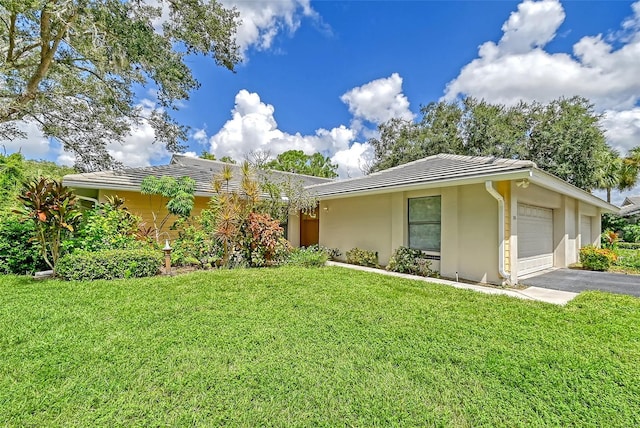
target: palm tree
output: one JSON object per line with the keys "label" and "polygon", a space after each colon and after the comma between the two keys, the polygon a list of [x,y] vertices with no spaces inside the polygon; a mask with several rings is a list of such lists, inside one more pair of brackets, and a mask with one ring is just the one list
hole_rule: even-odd
{"label": "palm tree", "polygon": [[611,190],[615,188],[619,188],[620,180],[620,173],[623,166],[623,161],[620,157],[618,152],[614,150],[609,150],[605,151],[601,151],[596,154],[598,161],[598,168],[596,172],[596,188],[601,189],[605,189],[607,192],[607,202],[611,203]]}
{"label": "palm tree", "polygon": [[640,146],[630,149],[627,155],[623,160],[618,173],[618,180],[617,189],[621,191],[630,190],[638,184],[638,176],[640,172]]}

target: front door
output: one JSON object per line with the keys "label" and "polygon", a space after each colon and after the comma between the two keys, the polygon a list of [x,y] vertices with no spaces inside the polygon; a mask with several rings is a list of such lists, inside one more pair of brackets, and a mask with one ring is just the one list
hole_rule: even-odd
{"label": "front door", "polygon": [[312,213],[308,214],[302,212],[300,218],[300,247],[307,247],[313,245],[317,245],[319,242],[319,210],[317,210]]}

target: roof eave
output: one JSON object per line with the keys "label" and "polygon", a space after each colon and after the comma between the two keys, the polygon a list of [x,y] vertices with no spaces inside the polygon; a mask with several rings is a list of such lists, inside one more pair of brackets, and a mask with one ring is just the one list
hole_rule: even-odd
{"label": "roof eave", "polygon": [[467,177],[452,178],[394,186],[372,189],[368,189],[356,191],[348,191],[334,194],[324,195],[316,197],[320,200],[338,199],[356,196],[364,196],[373,195],[403,191],[409,191],[419,189],[426,189],[484,183],[487,180],[495,180],[504,181],[521,179],[531,177],[532,171],[531,167],[520,170],[478,175]]}
{"label": "roof eave", "polygon": [[[68,187],[76,189],[82,189],[113,190],[130,191],[140,193],[140,186],[132,185],[115,184],[92,182],[89,183],[80,181],[68,180],[64,179],[63,184]],[[213,191],[209,192],[203,191],[195,191],[194,196],[210,197],[214,195]]]}
{"label": "roof eave", "polygon": [[620,209],[616,206],[609,203],[577,187],[572,185],[557,177],[538,169],[534,170],[531,178],[531,182],[542,187],[561,193],[579,200],[593,205],[601,209],[606,212],[615,213],[619,213]]}

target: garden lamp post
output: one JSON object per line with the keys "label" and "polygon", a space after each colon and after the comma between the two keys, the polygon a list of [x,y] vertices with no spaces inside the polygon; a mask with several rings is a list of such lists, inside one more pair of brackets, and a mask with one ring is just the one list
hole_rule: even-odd
{"label": "garden lamp post", "polygon": [[170,276],[171,272],[171,255],[172,249],[169,242],[169,239],[165,239],[165,246],[163,249],[165,256],[165,274]]}

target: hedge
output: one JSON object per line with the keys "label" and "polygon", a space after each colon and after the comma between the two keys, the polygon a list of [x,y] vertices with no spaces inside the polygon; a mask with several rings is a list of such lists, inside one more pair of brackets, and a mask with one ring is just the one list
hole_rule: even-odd
{"label": "hedge", "polygon": [[136,249],[134,250],[107,250],[94,252],[86,251],[79,251],[63,256],[56,265],[56,275],[67,280],[89,280],[146,277],[157,275],[163,259],[161,252],[148,249]]}

